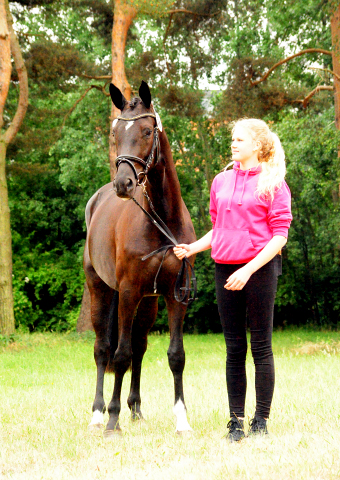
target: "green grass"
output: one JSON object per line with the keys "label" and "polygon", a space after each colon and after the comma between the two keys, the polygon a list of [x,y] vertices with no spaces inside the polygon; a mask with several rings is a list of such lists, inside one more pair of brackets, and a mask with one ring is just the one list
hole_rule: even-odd
{"label": "green grass", "polygon": [[[248,439],[238,444],[228,444],[223,438],[226,432],[228,406],[225,382],[225,345],[222,335],[185,336],[186,362],[184,383],[189,422],[195,431],[191,436],[180,437],[175,434],[175,418],[172,412],[173,396],[173,382],[166,355],[169,339],[167,335],[150,336],[142,373],[142,409],[147,422],[143,424],[131,423],[126,402],[128,393],[130,373],[126,374],[123,386],[121,420],[124,435],[113,442],[104,441],[101,435],[90,434],[86,428],[90,420],[96,373],[93,357],[93,335],[16,334],[9,343],[0,338],[0,479],[7,479],[163,479],[189,480],[224,479],[340,479],[340,332],[290,331],[275,332],[273,339],[276,369],[276,383],[273,406],[269,424],[270,438]],[[250,354],[247,362],[248,384],[246,414],[249,419],[255,410],[254,369]],[[106,404],[111,398],[114,376],[106,376],[105,389]]]}

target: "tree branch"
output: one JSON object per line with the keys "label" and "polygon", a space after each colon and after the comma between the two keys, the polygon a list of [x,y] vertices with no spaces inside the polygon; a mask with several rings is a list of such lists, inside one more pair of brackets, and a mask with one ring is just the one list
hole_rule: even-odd
{"label": "tree branch", "polygon": [[61,132],[65,125],[67,119],[72,113],[76,108],[78,104],[82,101],[90,90],[95,89],[99,90],[107,96],[111,95],[104,90],[107,84],[106,82],[105,86],[91,85],[89,86],[81,96],[74,104],[64,117],[62,124],[60,128],[59,137],[61,133]]}
{"label": "tree branch", "polygon": [[1,131],[4,123],[3,116],[4,109],[9,90],[11,75],[11,61],[10,38],[4,1],[0,0],[0,137],[1,135]]}
{"label": "tree branch", "polygon": [[169,31],[171,26],[172,20],[174,14],[172,13],[171,12],[168,25],[166,31],[164,35],[163,42],[163,47],[164,47]]}
{"label": "tree branch", "polygon": [[37,37],[35,36],[46,38],[46,34],[44,32],[43,34],[41,33],[22,32],[19,32],[19,35],[22,36],[28,37],[32,36]]}
{"label": "tree branch", "polygon": [[13,141],[24,119],[28,105],[28,80],[26,68],[24,62],[18,40],[13,28],[13,19],[9,9],[8,0],[5,0],[6,13],[7,13],[8,28],[10,33],[11,47],[11,51],[19,79],[19,98],[17,110],[13,119],[4,136],[6,146]]}
{"label": "tree branch", "polygon": [[327,72],[333,75],[334,76],[340,81],[340,76],[333,71],[333,70],[326,68],[313,67],[309,67],[310,69],[315,70],[319,70]]}
{"label": "tree branch", "polygon": [[328,55],[332,55],[332,52],[327,50],[316,48],[311,48],[309,49],[303,50],[280,61],[273,65],[266,73],[262,78],[253,82],[250,77],[248,77],[251,85],[252,86],[258,85],[260,83],[266,80],[273,71],[278,67],[282,65],[299,56],[301,56],[307,53],[322,53]]}
{"label": "tree branch", "polygon": [[176,9],[174,10],[170,10],[165,13],[168,14],[174,14],[181,13],[188,14],[196,16],[212,17],[217,15],[220,13],[219,11],[214,13],[215,14],[207,14],[194,12],[186,9]]}
{"label": "tree branch", "polygon": [[171,25],[173,17],[173,13],[171,13],[170,16],[168,25],[163,39],[163,48],[165,59],[168,75],[169,81],[170,79],[170,84],[172,84],[170,69],[170,66],[167,58],[166,41]]}
{"label": "tree branch", "polygon": [[323,85],[319,85],[312,91],[302,100],[295,100],[294,103],[301,103],[304,109],[305,108],[306,108],[311,99],[314,95],[320,91],[328,90],[330,91],[334,91],[334,87],[332,86]]}
{"label": "tree branch", "polygon": [[79,77],[87,78],[88,79],[103,80],[112,79],[112,73],[111,75],[93,76],[85,74],[76,74],[72,72],[67,70],[69,74],[76,75]]}

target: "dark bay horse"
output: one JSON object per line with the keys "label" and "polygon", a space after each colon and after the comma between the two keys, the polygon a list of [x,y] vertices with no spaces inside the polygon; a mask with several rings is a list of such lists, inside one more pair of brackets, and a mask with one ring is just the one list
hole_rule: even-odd
{"label": "dark bay horse", "polygon": [[[179,243],[190,243],[195,241],[194,229],[187,209],[181,197],[180,187],[168,140],[151,102],[150,90],[146,83],[142,82],[139,92],[140,97],[128,102],[117,87],[111,84],[110,89],[111,98],[116,107],[121,110],[121,116],[113,122],[113,134],[115,135],[118,155],[116,163],[117,171],[113,184],[107,184],[97,191],[87,204],[86,211],[87,235],[84,256],[84,268],[91,297],[91,318],[96,335],[94,354],[97,367],[97,383],[93,409],[93,416],[89,427],[95,428],[103,426],[103,414],[106,408],[103,396],[104,372],[109,371],[116,373],[113,395],[108,407],[109,419],[104,434],[105,438],[120,433],[119,418],[121,407],[120,399],[123,377],[128,368],[132,368],[130,393],[127,402],[134,420],[142,419],[140,391],[140,380],[142,359],[147,347],[147,336],[156,319],[159,295],[163,295],[167,305],[170,334],[168,360],[174,379],[175,401],[174,412],[177,418],[177,432],[192,430],[187,421],[182,378],[185,361],[185,354],[183,346],[183,321],[187,306],[175,300],[174,295],[175,282],[181,263],[173,253],[172,249],[154,254],[143,261],[142,257],[170,243],[132,199],[133,197],[150,213],[150,206],[143,194],[143,188],[150,199],[156,212],[170,230]],[[164,262],[157,274],[164,253]],[[157,276],[157,288],[153,285]]]}

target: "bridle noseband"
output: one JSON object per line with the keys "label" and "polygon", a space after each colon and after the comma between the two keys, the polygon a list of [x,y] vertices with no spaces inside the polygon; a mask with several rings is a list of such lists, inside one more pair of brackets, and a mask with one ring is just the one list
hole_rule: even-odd
{"label": "bridle noseband", "polygon": [[[160,147],[158,131],[159,130],[157,124],[155,124],[153,132],[153,143],[149,154],[146,160],[136,156],[128,155],[120,155],[116,158],[115,163],[117,171],[119,167],[122,163],[127,163],[131,168],[137,181],[137,185],[142,185],[140,184],[145,183],[147,175],[153,162],[155,156],[156,160],[155,165],[157,165],[159,159]],[[126,117],[118,116],[116,120],[131,121],[137,120],[145,117],[151,117],[157,119],[155,114],[150,113],[146,113],[132,117]],[[143,166],[143,171],[138,173],[133,162],[138,163]]]}

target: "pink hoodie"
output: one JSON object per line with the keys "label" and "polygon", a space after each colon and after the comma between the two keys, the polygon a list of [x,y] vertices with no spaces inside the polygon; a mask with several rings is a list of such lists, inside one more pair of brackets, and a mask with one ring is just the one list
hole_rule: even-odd
{"label": "pink hoodie", "polygon": [[288,230],[292,219],[291,210],[291,195],[288,185],[284,182],[281,188],[275,193],[273,201],[264,199],[259,199],[255,193],[261,166],[246,170],[240,170],[239,162],[235,162],[232,170],[224,171],[216,176],[212,184],[210,199],[210,213],[213,224],[212,247],[211,257],[218,263],[236,264],[249,262],[261,251],[274,235],[288,236]]}

